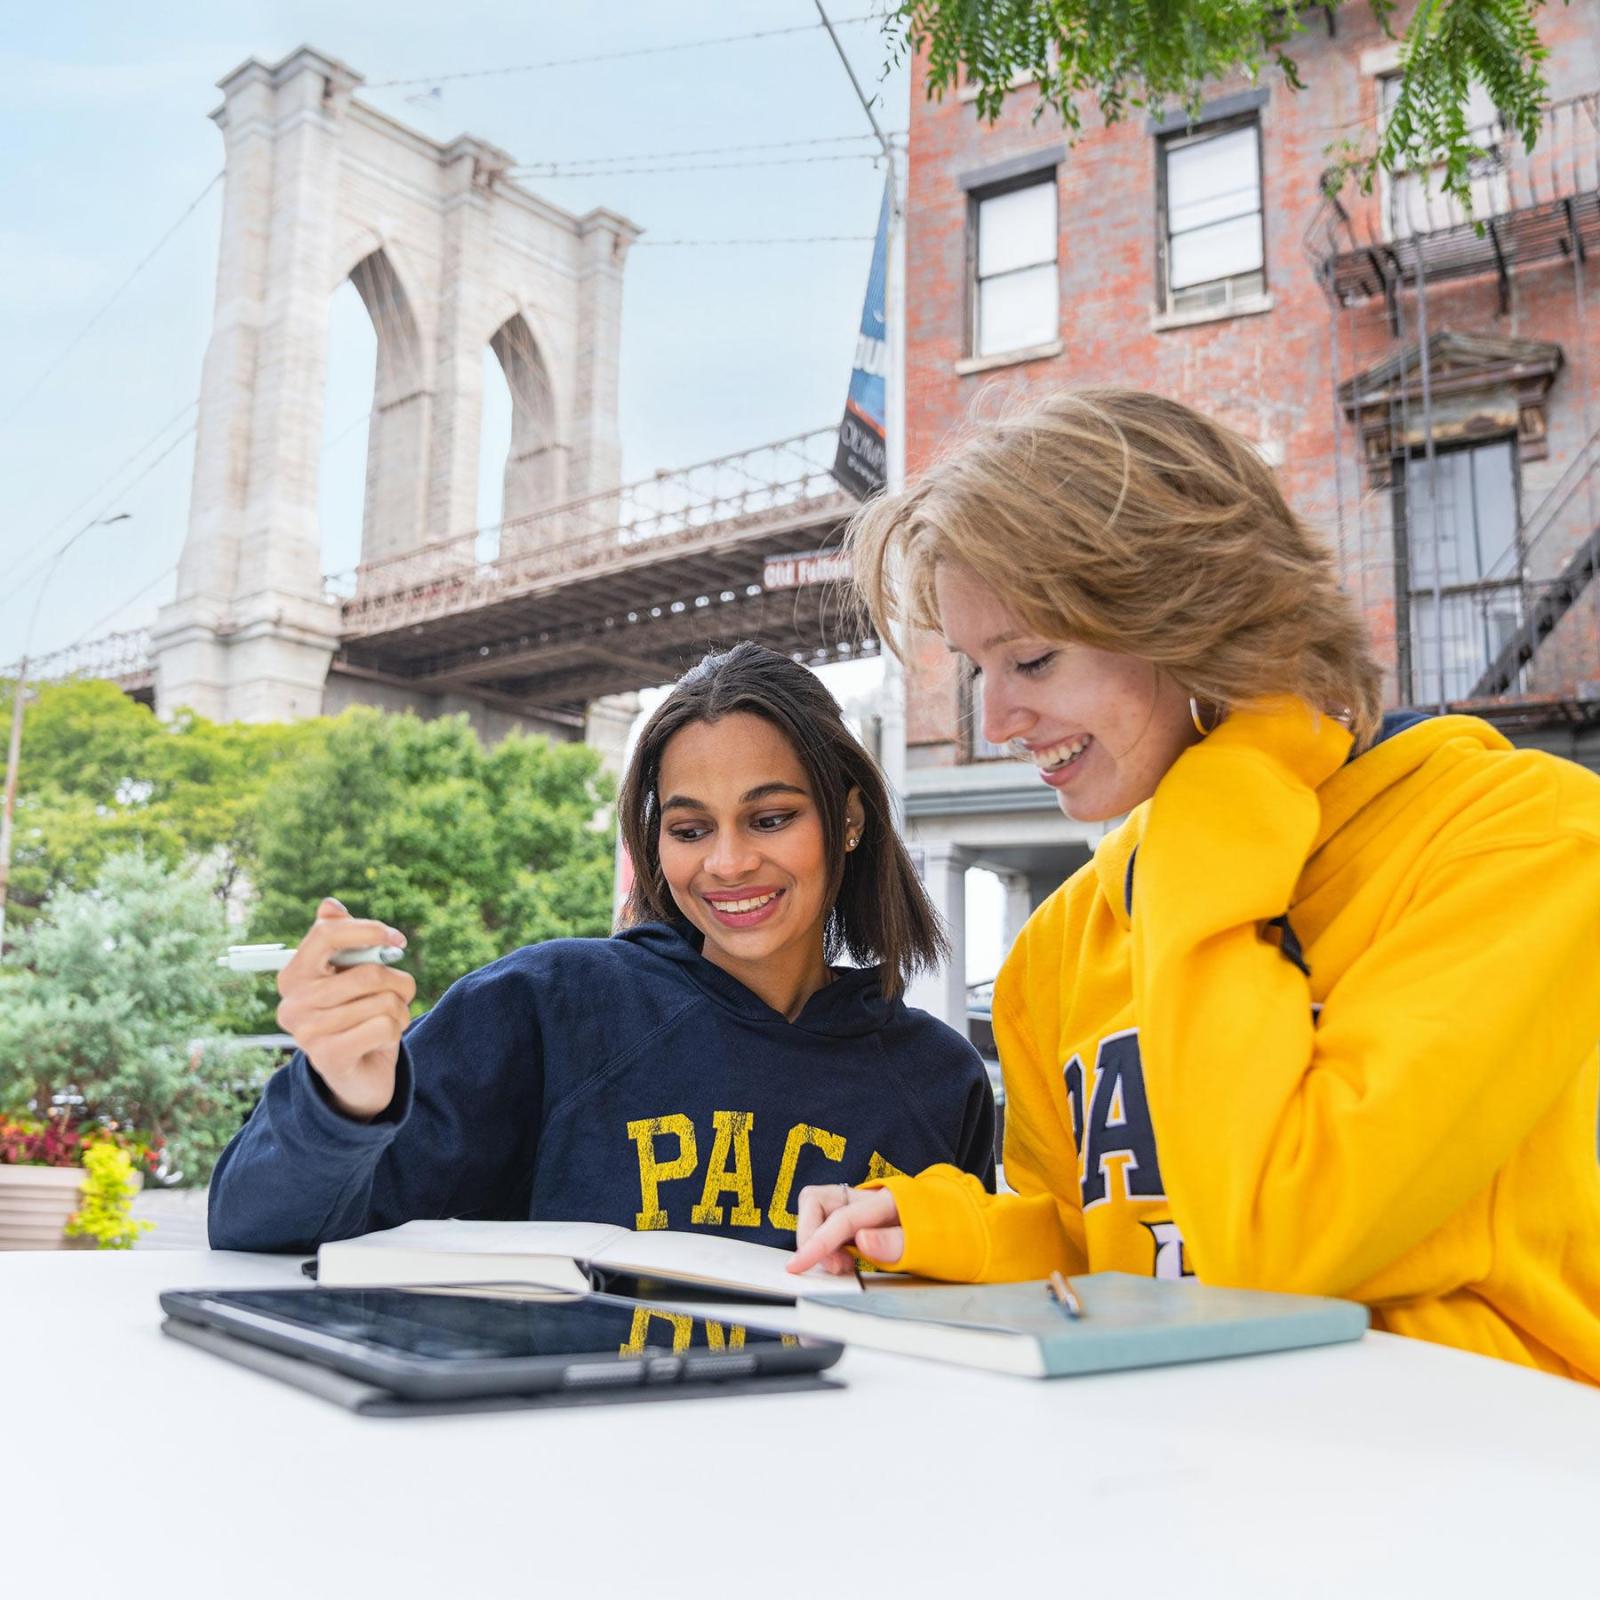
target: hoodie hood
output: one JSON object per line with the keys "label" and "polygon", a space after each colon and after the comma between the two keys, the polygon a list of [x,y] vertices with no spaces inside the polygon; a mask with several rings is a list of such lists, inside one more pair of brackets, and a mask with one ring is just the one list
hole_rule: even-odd
{"label": "hoodie hood", "polygon": [[[1463,750],[1509,750],[1513,747],[1498,731],[1478,718],[1460,715],[1430,716],[1408,710],[1386,714],[1377,741],[1336,770],[1317,790],[1322,819],[1310,853],[1313,858],[1357,815],[1380,795],[1408,779],[1443,750],[1451,746]],[[1126,931],[1130,926],[1138,847],[1148,821],[1149,802],[1143,803],[1101,841],[1094,855],[1094,868],[1101,893],[1118,924]]]}
{"label": "hoodie hood", "polygon": [[1350,820],[1381,794],[1406,780],[1448,746],[1465,753],[1486,750],[1511,750],[1511,743],[1488,723],[1474,717],[1460,715],[1428,716],[1398,711],[1385,717],[1378,741],[1335,772],[1317,791],[1323,816],[1312,847],[1312,855],[1323,848]]}
{"label": "hoodie hood", "polygon": [[901,1000],[886,1000],[881,987],[881,968],[832,968],[834,980],[812,996],[792,1023],[726,971],[707,960],[701,950],[702,936],[686,922],[653,922],[622,929],[613,938],[636,945],[669,969],[681,982],[698,990],[723,1009],[751,1023],[826,1037],[855,1037],[882,1029],[903,1007]]}

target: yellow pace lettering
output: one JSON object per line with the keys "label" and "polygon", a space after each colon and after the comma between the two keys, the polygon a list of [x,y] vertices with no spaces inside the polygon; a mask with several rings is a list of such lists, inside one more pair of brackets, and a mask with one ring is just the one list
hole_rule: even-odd
{"label": "yellow pace lettering", "polygon": [[746,1328],[737,1324],[725,1331],[720,1323],[708,1320],[705,1325],[706,1329],[708,1348],[714,1351],[743,1349],[746,1341]]}
{"label": "yellow pace lettering", "polygon": [[619,1349],[620,1356],[639,1356],[646,1348],[649,1329],[652,1319],[667,1323],[672,1328],[672,1350],[677,1354],[689,1348],[694,1320],[690,1315],[671,1313],[639,1305],[634,1310],[629,1339]]}
{"label": "yellow pace lettering", "polygon": [[875,1150],[868,1165],[867,1181],[877,1180],[908,1175]]}
{"label": "yellow pace lettering", "polygon": [[[637,1231],[662,1230],[669,1226],[668,1215],[659,1203],[659,1183],[691,1176],[697,1165],[697,1148],[693,1124],[686,1115],[671,1114],[662,1117],[632,1121],[627,1124],[627,1136],[636,1143],[639,1164],[641,1207],[636,1216]],[[678,1155],[672,1160],[664,1162],[657,1159],[654,1140],[663,1135],[675,1135],[679,1141]]]}
{"label": "yellow pace lettering", "polygon": [[[730,1218],[733,1226],[756,1228],[761,1225],[761,1212],[755,1202],[750,1150],[750,1134],[754,1120],[753,1111],[713,1111],[714,1139],[700,1203],[693,1208],[691,1218],[695,1225],[721,1225],[724,1218],[724,1208],[717,1201],[721,1194],[731,1191],[737,1199]],[[732,1171],[728,1166],[730,1152],[733,1159]]]}
{"label": "yellow pace lettering", "polygon": [[846,1145],[846,1138],[811,1125],[796,1124],[788,1134],[777,1180],[773,1190],[768,1211],[768,1220],[772,1227],[792,1231],[797,1227],[797,1216],[789,1209],[800,1152],[808,1145],[818,1148],[831,1162],[843,1161]]}

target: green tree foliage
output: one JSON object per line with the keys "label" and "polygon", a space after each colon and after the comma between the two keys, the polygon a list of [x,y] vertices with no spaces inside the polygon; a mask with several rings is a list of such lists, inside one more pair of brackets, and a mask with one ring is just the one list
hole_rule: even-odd
{"label": "green tree foliage", "polygon": [[166,1144],[170,1161],[190,1180],[201,1181],[254,1100],[270,1063],[260,1053],[226,1052],[213,1043],[213,1020],[222,1008],[224,976],[214,962],[226,939],[222,905],[207,883],[136,851],[109,857],[88,888],[57,890],[21,937],[0,973],[0,1108],[44,1114],[65,1103],[83,1120],[106,1119]]}
{"label": "green tree foliage", "polygon": [[[1108,124],[1140,110],[1177,104],[1196,109],[1206,83],[1238,73],[1252,79],[1275,69],[1293,89],[1303,86],[1296,60],[1297,41],[1329,13],[1363,3],[1392,35],[1399,0],[1336,0],[1329,6],[1271,0],[903,0],[885,21],[896,51],[927,51],[929,97],[936,98],[962,84],[975,89],[978,116],[993,122],[1018,82],[1037,85],[1039,111],[1053,107],[1073,135],[1082,128],[1083,102],[1093,99]],[[1482,81],[1506,122],[1530,148],[1536,140],[1547,89],[1535,19],[1545,0],[1420,0],[1402,35],[1400,91],[1380,142],[1373,149],[1343,148],[1341,164],[1369,185],[1378,170],[1439,170],[1443,189],[1470,207],[1468,173],[1476,152],[1465,111],[1469,82]]]}
{"label": "green tree foliage", "polygon": [[[328,724],[320,719],[291,725],[216,724],[188,714],[166,724],[107,682],[82,680],[41,686],[25,711],[7,928],[24,928],[54,889],[87,887],[112,855],[137,850],[172,867],[187,861],[220,895],[231,892],[254,860],[257,811],[283,766],[321,742]],[[0,692],[0,728],[10,721],[10,685]]]}
{"label": "green tree foliage", "polygon": [[302,937],[324,895],[336,896],[355,914],[383,919],[408,934],[407,969],[417,978],[419,1007],[430,1005],[456,977],[523,944],[563,936],[602,935],[609,930],[613,851],[611,830],[595,822],[612,789],[590,749],[514,734],[486,751],[462,717],[429,721],[356,709],[332,722],[325,743],[291,768],[261,816],[259,865],[260,900],[253,922],[254,937],[293,943]]}

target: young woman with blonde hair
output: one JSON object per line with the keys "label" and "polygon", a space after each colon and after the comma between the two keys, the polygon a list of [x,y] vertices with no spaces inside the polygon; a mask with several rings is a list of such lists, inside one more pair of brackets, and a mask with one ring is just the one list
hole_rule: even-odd
{"label": "young woman with blonde hair", "polygon": [[936,629],[981,675],[985,736],[1029,756],[1071,817],[1122,822],[1026,925],[996,984],[993,1013],[1009,1097],[1004,1172],[1014,1194],[989,1195],[948,1165],[855,1188],[821,1184],[801,1199],[797,1266],[845,1263],[847,1246],[879,1264],[946,1279],[993,1281],[1105,1269],[1356,1298],[1370,1305],[1375,1326],[1600,1383],[1600,1175],[1596,1145],[1600,1008],[1600,778],[1567,761],[1519,749],[1474,717],[1380,716],[1381,673],[1325,548],[1285,503],[1271,473],[1244,439],[1176,402],[1132,390],[1100,389],[1058,395],[1029,411],[979,426],[906,490],[864,507],[853,531],[857,578],[886,640],[898,623]]}

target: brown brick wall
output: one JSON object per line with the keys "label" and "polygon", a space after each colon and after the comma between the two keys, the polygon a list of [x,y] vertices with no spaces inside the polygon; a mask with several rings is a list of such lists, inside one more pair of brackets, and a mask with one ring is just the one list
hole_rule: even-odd
{"label": "brown brick wall", "polygon": [[[967,199],[961,175],[1063,140],[1059,119],[1033,116],[1036,97],[1019,90],[994,128],[979,125],[970,101],[926,102],[922,62],[913,68],[908,209],[907,457],[911,473],[930,458],[988,385],[1027,389],[1112,381],[1152,389],[1202,408],[1284,454],[1279,473],[1289,499],[1341,548],[1347,585],[1359,596],[1385,660],[1395,660],[1395,604],[1390,494],[1369,488],[1357,462],[1359,432],[1335,412],[1334,384],[1397,349],[1381,299],[1336,312],[1316,278],[1305,245],[1331,140],[1375,126],[1377,79],[1361,70],[1362,55],[1384,45],[1383,36],[1361,8],[1339,11],[1336,37],[1312,31],[1297,52],[1307,88],[1298,95],[1270,74],[1261,112],[1266,281],[1273,305],[1269,312],[1156,331],[1156,142],[1142,117],[1107,130],[1086,114],[1084,133],[1058,170],[1061,355],[962,377],[955,367],[967,354]],[[1590,256],[1582,314],[1570,265],[1562,261],[1515,272],[1509,312],[1502,315],[1495,278],[1428,287],[1429,328],[1557,341],[1567,359],[1548,401],[1549,459],[1522,468],[1522,509],[1526,516],[1565,469],[1583,439],[1583,397],[1587,388],[1591,428],[1600,426],[1600,259]],[[917,650],[908,677],[908,729],[914,763],[957,760],[955,683],[943,651]],[[1600,87],[1600,0],[1577,0],[1540,13],[1554,99]],[[1402,293],[1403,334],[1415,338],[1415,294]],[[1572,666],[1579,679],[1600,677],[1592,656]],[[1224,83],[1218,96],[1247,86]]]}

